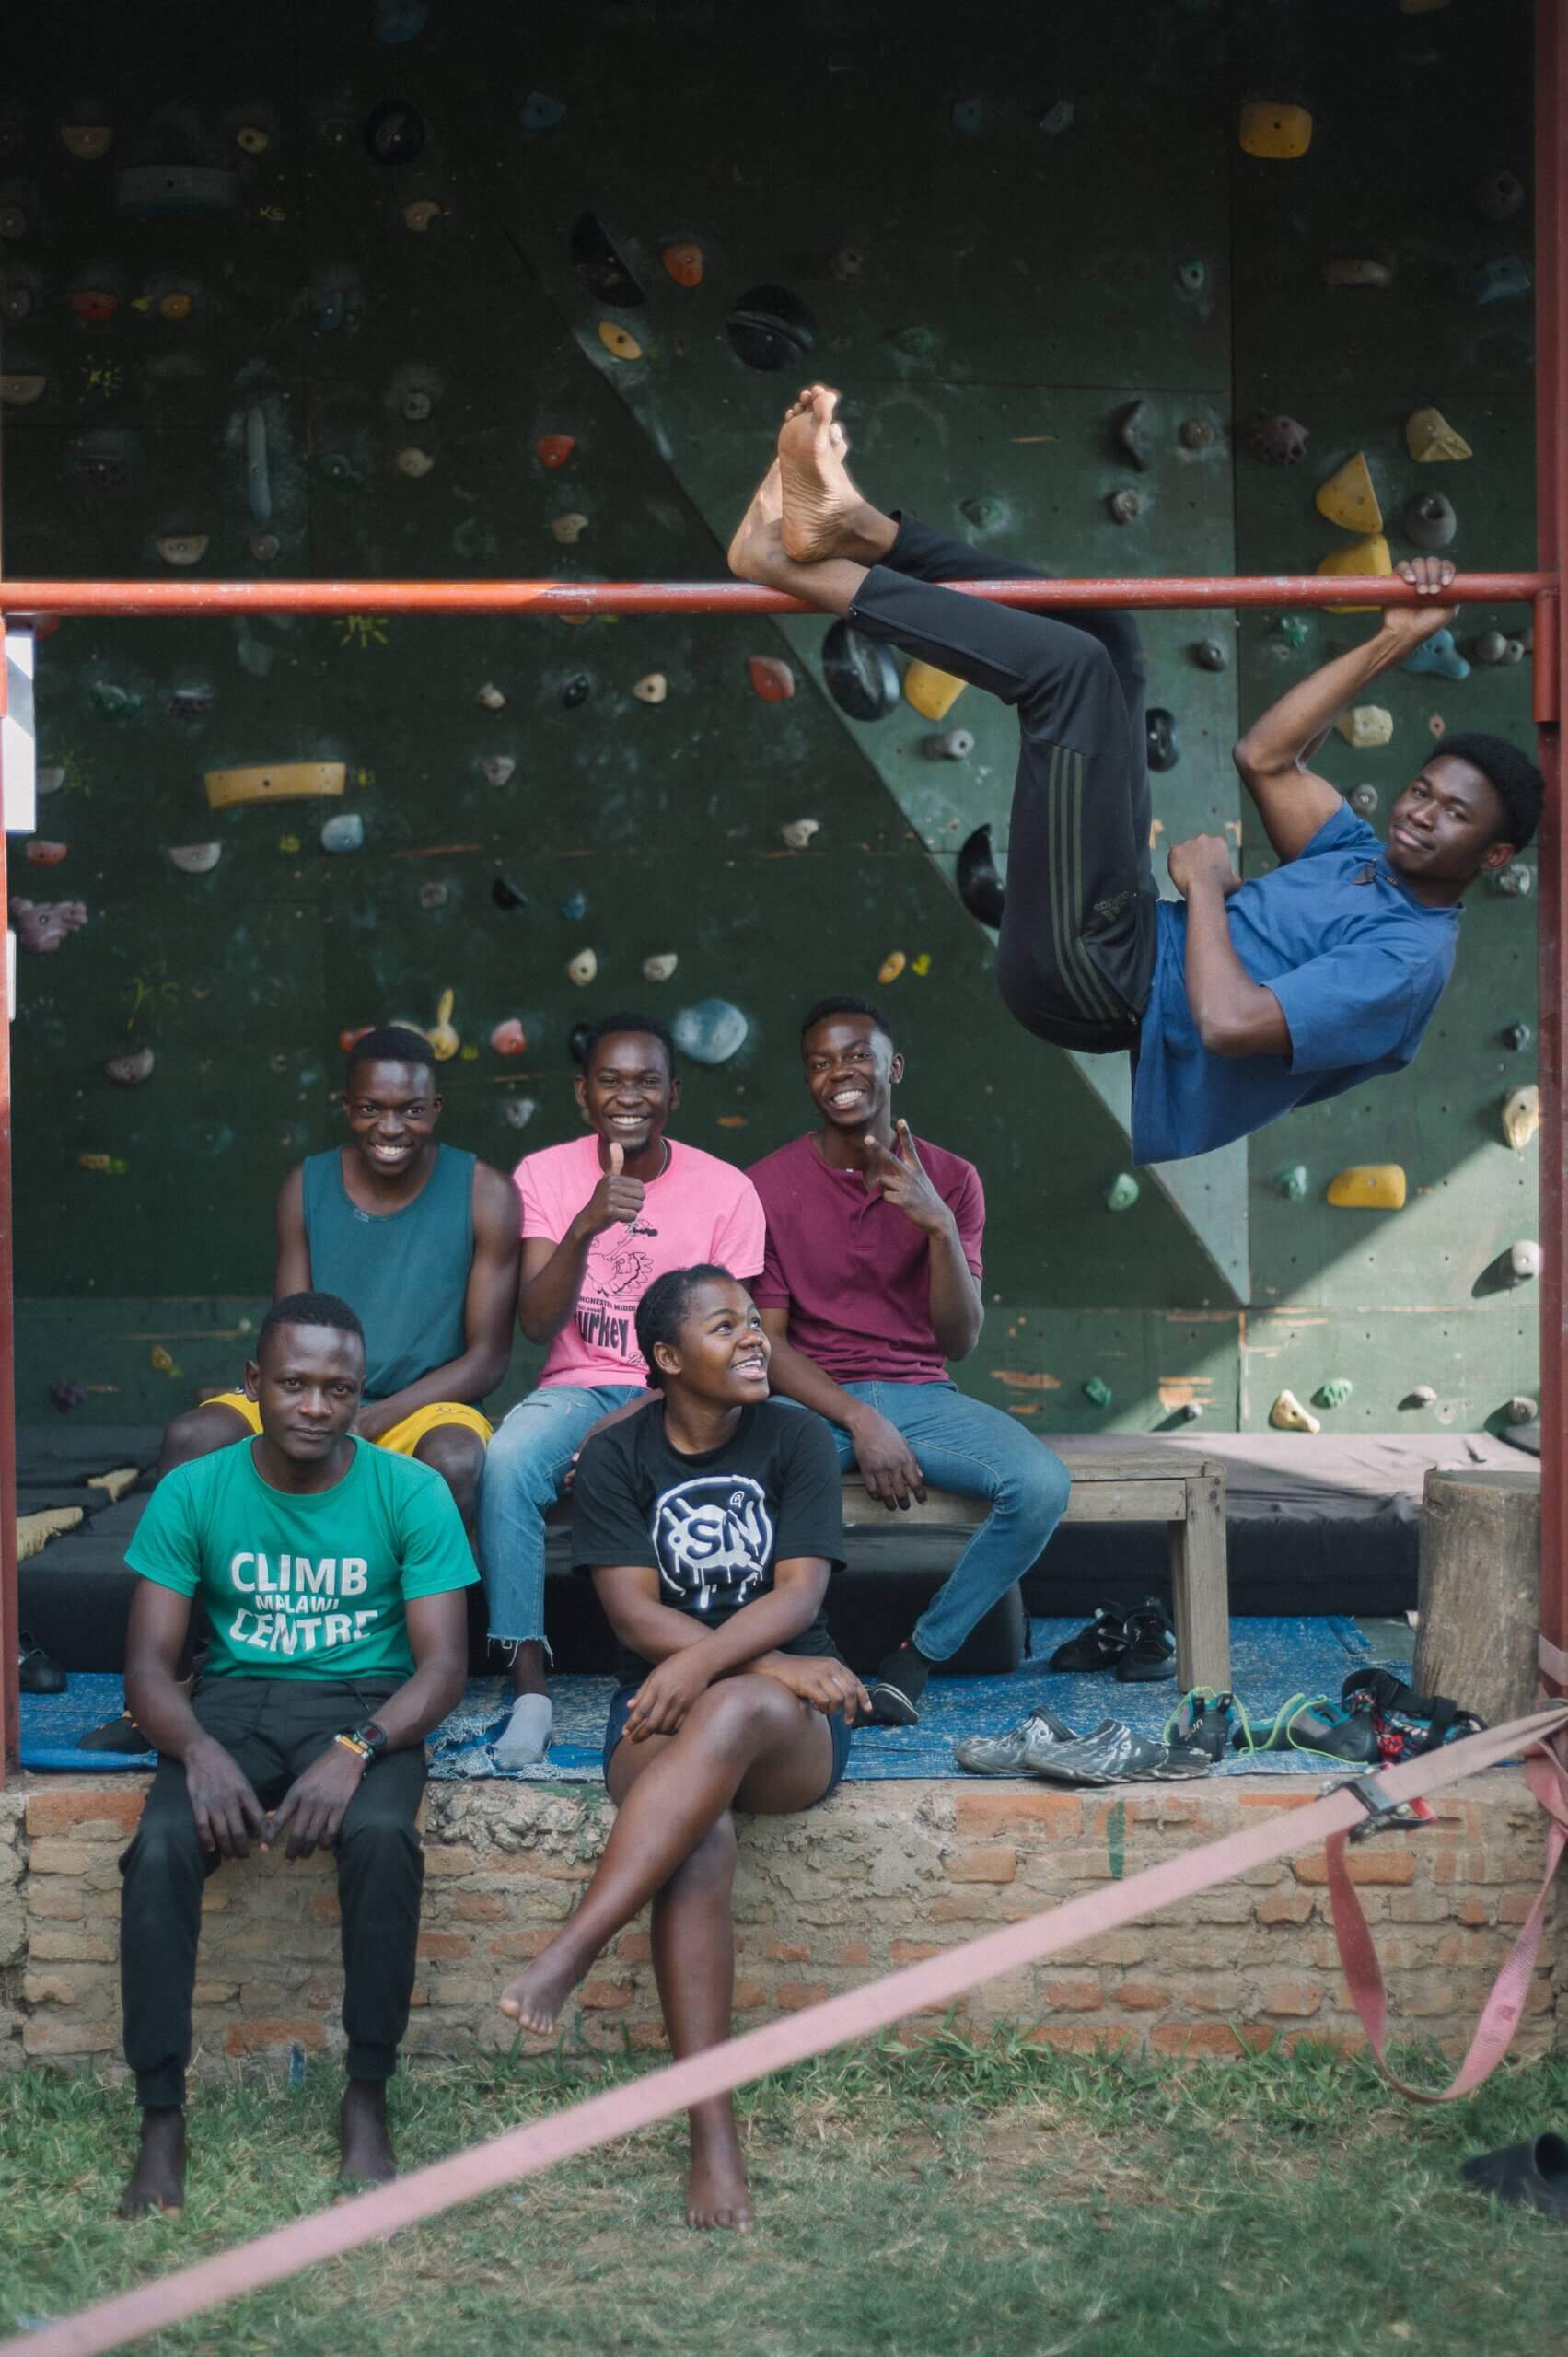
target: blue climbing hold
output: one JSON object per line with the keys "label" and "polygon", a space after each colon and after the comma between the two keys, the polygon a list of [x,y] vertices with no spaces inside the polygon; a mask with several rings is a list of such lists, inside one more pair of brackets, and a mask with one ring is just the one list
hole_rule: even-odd
{"label": "blue climbing hold", "polygon": [[351,853],[359,849],[364,842],[364,820],[358,811],[336,814],[325,821],[320,831],[321,848],[327,852],[336,853]]}
{"label": "blue climbing hold", "polygon": [[1488,261],[1475,273],[1472,284],[1477,304],[1488,305],[1521,299],[1530,295],[1532,283],[1528,268],[1517,255],[1511,255]]}
{"label": "blue climbing hold", "polygon": [[952,122],[956,130],[971,134],[978,133],[982,127],[984,117],[984,104],[981,99],[970,99],[956,102],[952,110]]}
{"label": "blue climbing hold", "polygon": [[363,139],[367,153],[378,165],[400,166],[412,162],[423,149],[426,129],[419,111],[404,100],[385,100],[371,112],[364,127]]}
{"label": "blue climbing hold", "polygon": [[402,45],[415,39],[424,30],[428,16],[427,0],[372,0],[372,29],[374,37],[381,45],[391,46]]}
{"label": "blue climbing hold", "polygon": [[563,918],[571,923],[579,923],[586,917],[587,907],[587,898],[581,890],[574,890],[563,898],[561,903],[561,911]]}
{"label": "blue climbing hold", "polygon": [[740,1050],[749,1034],[749,1018],[729,1001],[711,996],[678,1012],[671,1028],[679,1051],[697,1063],[713,1066],[724,1064]]}
{"label": "blue climbing hold", "polygon": [[564,103],[538,90],[532,90],[517,103],[517,121],[525,133],[539,133],[552,129],[564,119],[567,110]]}
{"label": "blue climbing hold", "polygon": [[1443,628],[1419,645],[1400,668],[1410,673],[1432,675],[1451,679],[1462,679],[1469,676],[1472,665],[1458,652],[1451,629]]}

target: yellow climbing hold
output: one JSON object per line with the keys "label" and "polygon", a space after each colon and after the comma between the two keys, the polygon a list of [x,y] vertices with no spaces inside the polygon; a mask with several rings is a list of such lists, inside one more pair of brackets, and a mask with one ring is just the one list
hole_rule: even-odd
{"label": "yellow climbing hold", "polygon": [[902,692],[907,702],[922,716],[933,722],[943,720],[962,692],[965,681],[917,658],[909,665],[902,682]]}
{"label": "yellow climbing hold", "polygon": [[205,772],[204,781],[210,808],[215,809],[296,798],[342,795],[346,786],[346,763],[340,761],[269,764]]}
{"label": "yellow climbing hold", "polygon": [[1371,704],[1354,706],[1341,714],[1334,724],[1337,732],[1353,748],[1363,749],[1383,746],[1390,742],[1393,732],[1393,716],[1386,708]]}
{"label": "yellow climbing hold", "polygon": [[643,346],[624,327],[614,321],[605,320],[599,323],[598,330],[598,340],[612,358],[622,362],[632,362],[643,357]]}
{"label": "yellow climbing hold", "polygon": [[1256,157],[1272,159],[1294,159],[1305,154],[1311,144],[1312,118],[1308,110],[1293,103],[1256,100],[1242,104],[1238,126],[1239,144],[1244,151]]}
{"label": "yellow climbing hold", "polygon": [[878,984],[885,986],[897,980],[904,971],[907,960],[904,952],[895,950],[885,958],[878,969],[877,978]]}
{"label": "yellow climbing hold", "polygon": [[553,538],[562,545],[575,545],[588,528],[588,517],[579,511],[572,511],[552,518],[549,528]]}
{"label": "yellow climbing hold", "polygon": [[1320,485],[1314,497],[1317,509],[1330,521],[1359,535],[1381,532],[1383,517],[1365,454],[1358,451]]}
{"label": "yellow climbing hold", "polygon": [[436,1023],[425,1033],[433,1052],[438,1062],[448,1061],[458,1054],[460,1043],[459,1038],[450,1020],[455,1003],[455,992],[448,988],[443,992],[438,1000]]}
{"label": "yellow climbing hold", "polygon": [[1335,1207],[1400,1210],[1406,1202],[1406,1173],[1399,1165],[1350,1166],[1337,1173],[1330,1182],[1326,1200]]}
{"label": "yellow climbing hold", "polygon": [[[1380,531],[1347,543],[1330,552],[1321,560],[1316,569],[1319,575],[1392,575],[1393,567],[1388,541]],[[1344,614],[1377,610],[1376,607],[1353,603],[1327,607],[1326,611]]]}
{"label": "yellow climbing hold", "polygon": [[79,1527],[85,1519],[84,1509],[78,1506],[41,1509],[17,1517],[16,1526],[17,1562],[25,1562],[39,1554],[52,1538]]}
{"label": "yellow climbing hold", "polygon": [[[87,1486],[102,1490],[110,1504],[115,1504],[132,1490],[140,1477],[139,1469],[133,1464],[112,1468],[99,1475],[87,1478]],[[172,1360],[168,1360],[169,1372],[174,1372]],[[167,1361],[169,1354],[163,1353]]]}
{"label": "yellow climbing hold", "polygon": [[1539,1087],[1533,1084],[1519,1087],[1505,1098],[1502,1110],[1502,1126],[1506,1143],[1516,1152],[1521,1152],[1540,1128],[1541,1117]]}
{"label": "yellow climbing hold", "polygon": [[1270,1422],[1275,1429],[1318,1434],[1321,1429],[1320,1421],[1303,1406],[1290,1389],[1284,1389],[1278,1395],[1270,1411]]}
{"label": "yellow climbing hold", "polygon": [[1417,409],[1406,422],[1406,439],[1411,457],[1419,463],[1468,459],[1473,455],[1470,447],[1434,406]]}
{"label": "yellow climbing hold", "polygon": [[635,682],[633,691],[633,696],[645,704],[656,706],[664,702],[668,696],[668,679],[662,672],[653,672]]}

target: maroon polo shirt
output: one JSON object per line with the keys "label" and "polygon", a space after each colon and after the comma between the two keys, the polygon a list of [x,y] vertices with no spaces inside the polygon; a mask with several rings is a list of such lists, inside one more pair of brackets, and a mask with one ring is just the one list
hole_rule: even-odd
{"label": "maroon polo shirt", "polygon": [[[862,1172],[831,1168],[807,1134],[752,1165],[749,1175],[762,1202],[768,1230],[762,1273],[749,1288],[760,1308],[789,1308],[788,1341],[836,1381],[935,1382],[946,1379],[947,1367],[930,1322],[929,1238],[897,1208],[866,1188]],[[920,1139],[914,1148],[932,1183],[953,1213],[963,1254],[977,1281],[981,1276],[985,1200],[979,1174],[969,1161]]]}

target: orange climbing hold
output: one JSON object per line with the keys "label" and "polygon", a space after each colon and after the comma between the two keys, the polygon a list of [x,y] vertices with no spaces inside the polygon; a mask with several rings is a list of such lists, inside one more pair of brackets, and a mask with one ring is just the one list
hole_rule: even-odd
{"label": "orange climbing hold", "polygon": [[563,434],[551,434],[540,437],[535,444],[537,457],[545,467],[552,470],[560,468],[565,463],[575,447],[575,436]]}
{"label": "orange climbing hold", "polygon": [[615,360],[631,363],[643,357],[643,348],[635,337],[617,322],[606,320],[599,322],[597,336],[606,350]]}
{"label": "orange climbing hold", "polygon": [[681,241],[664,248],[661,259],[667,273],[678,284],[690,289],[701,284],[703,274],[703,253],[700,245],[691,241]]}
{"label": "orange climbing hold", "polygon": [[791,699],[796,691],[795,676],[789,664],[779,658],[764,656],[754,656],[749,659],[748,668],[751,686],[758,697],[766,702],[773,703]]}

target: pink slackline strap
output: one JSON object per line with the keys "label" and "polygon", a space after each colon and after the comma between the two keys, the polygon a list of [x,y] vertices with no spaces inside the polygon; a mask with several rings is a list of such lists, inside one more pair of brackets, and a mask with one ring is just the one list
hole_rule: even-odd
{"label": "pink slackline strap", "polygon": [[[1067,1949],[1273,1860],[1344,1833],[1369,1817],[1369,1804],[1342,1785],[1304,1808],[1283,1808],[1234,1833],[822,2003],[494,2139],[152,2282],[0,2344],[0,2357],[92,2357],[423,2221],[776,2071],[891,2025],[919,2009],[947,2006],[981,1982]],[[1380,1771],[1375,1786],[1382,1805],[1416,1799],[1525,1751],[1534,1771],[1545,1738],[1568,1726],[1568,1702]],[[1553,1805],[1553,1865],[1563,1840]]]}
{"label": "pink slackline strap", "polygon": [[1399,2093],[1415,2102],[1436,2104],[1468,2096],[1486,2080],[1508,2050],[1527,1997],[1552,1885],[1568,1840],[1568,1772],[1556,1755],[1543,1747],[1531,1749],[1526,1760],[1527,1780],[1550,1818],[1544,1875],[1536,1901],[1484,2004],[1464,2061],[1449,2085],[1442,2091],[1423,2091],[1402,2081],[1390,2070],[1386,2058],[1387,2007],[1384,1981],[1371,1933],[1346,1864],[1344,1832],[1331,1833],[1326,1846],[1330,1908],[1347,1986],[1381,2073]]}

